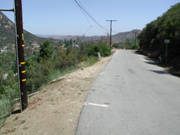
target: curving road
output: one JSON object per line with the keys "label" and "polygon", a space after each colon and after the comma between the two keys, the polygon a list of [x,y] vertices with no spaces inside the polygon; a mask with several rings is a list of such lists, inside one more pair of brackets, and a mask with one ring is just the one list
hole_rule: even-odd
{"label": "curving road", "polygon": [[180,79],[169,74],[162,68],[158,66],[143,56],[135,53],[135,51],[121,50],[117,50],[113,55],[111,60],[105,67],[98,76],[96,80],[91,88],[86,100],[80,116],[79,121],[77,128],[76,135],[180,135]]}

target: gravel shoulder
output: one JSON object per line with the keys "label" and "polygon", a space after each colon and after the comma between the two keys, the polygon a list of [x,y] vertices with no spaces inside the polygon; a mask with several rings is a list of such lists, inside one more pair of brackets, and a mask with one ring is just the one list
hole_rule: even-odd
{"label": "gravel shoulder", "polygon": [[43,88],[40,92],[33,96],[29,100],[29,106],[26,110],[21,113],[16,113],[12,114],[7,118],[4,126],[0,130],[0,134],[25,135],[44,135],[48,134],[59,135],[59,134],[66,135],[74,135],[78,121],[78,119],[87,95],[93,83],[103,67],[110,61],[111,57],[106,57],[101,59],[101,61],[94,64],[94,65],[84,68],[79,69],[72,73],[66,75],[54,81],[49,85]]}

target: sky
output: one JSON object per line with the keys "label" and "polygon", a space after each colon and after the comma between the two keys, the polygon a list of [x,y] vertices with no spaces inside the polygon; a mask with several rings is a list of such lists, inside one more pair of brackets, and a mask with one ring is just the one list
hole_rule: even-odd
{"label": "sky", "polygon": [[[105,35],[109,33],[110,27],[110,22],[105,20],[116,20],[112,25],[113,35],[120,32],[125,32],[130,31],[134,29],[138,29],[142,30],[147,24],[156,19],[168,10],[171,6],[180,2],[179,0],[77,0],[77,2],[81,3],[84,8],[91,15],[92,19],[86,14],[81,10],[75,2],[75,0],[22,0],[23,18],[23,28],[33,34],[50,35],[77,35],[81,36],[83,35],[88,36],[101,35]],[[14,4],[14,0],[0,0],[0,9],[12,9]],[[13,12],[3,12],[8,18],[14,22],[14,16]]]}

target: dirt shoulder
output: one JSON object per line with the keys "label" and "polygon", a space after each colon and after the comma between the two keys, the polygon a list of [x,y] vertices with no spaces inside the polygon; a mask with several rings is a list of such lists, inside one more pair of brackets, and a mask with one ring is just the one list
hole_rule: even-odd
{"label": "dirt shoulder", "polygon": [[49,134],[57,135],[61,134],[62,135],[74,135],[76,128],[79,116],[83,106],[84,101],[91,87],[97,76],[103,67],[110,61],[111,57],[101,58],[101,61],[96,63],[90,67],[82,68],[72,73],[66,75],[55,81],[49,85],[43,88],[40,92],[29,99],[29,106],[26,110],[21,113],[12,114],[7,118],[4,126],[0,130],[0,134],[8,134],[19,135],[23,134],[28,135],[51,135]]}

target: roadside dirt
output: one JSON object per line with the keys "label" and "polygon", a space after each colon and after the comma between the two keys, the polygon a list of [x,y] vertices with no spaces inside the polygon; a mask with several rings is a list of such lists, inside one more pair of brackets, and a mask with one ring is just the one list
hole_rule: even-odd
{"label": "roadside dirt", "polygon": [[66,75],[54,81],[49,85],[45,87],[37,94],[33,96],[29,99],[29,106],[26,110],[21,113],[16,113],[12,114],[7,118],[4,126],[0,130],[0,134],[25,135],[74,135],[76,128],[79,116],[84,103],[84,101],[91,87],[97,76],[103,67],[110,61],[111,57],[107,57],[105,58],[101,58],[101,61],[96,63],[90,67],[82,68],[72,73]]}

